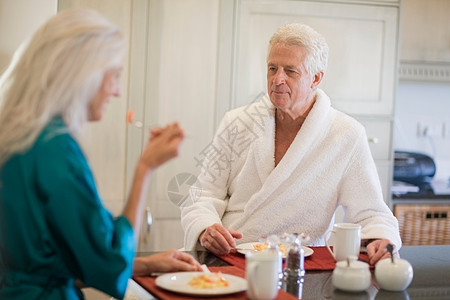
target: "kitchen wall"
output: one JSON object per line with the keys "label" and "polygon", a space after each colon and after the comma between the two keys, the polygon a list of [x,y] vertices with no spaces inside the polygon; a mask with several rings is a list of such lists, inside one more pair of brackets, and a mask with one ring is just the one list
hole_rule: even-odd
{"label": "kitchen wall", "polygon": [[6,69],[14,52],[23,40],[33,34],[35,30],[51,16],[55,14],[57,10],[57,0],[41,0],[37,1],[25,0],[0,0],[0,75]]}
{"label": "kitchen wall", "polygon": [[437,171],[434,180],[448,180],[450,176],[450,82],[439,82],[409,81],[401,80],[397,87],[397,95],[395,111],[395,123],[393,141],[394,149],[421,152],[431,156],[435,160]]}
{"label": "kitchen wall", "polygon": [[430,156],[435,160],[437,170],[435,180],[448,180],[450,176],[450,49],[450,0],[402,0],[402,4],[400,28],[400,48],[399,57],[400,63],[395,112],[395,123],[393,139],[393,149],[402,150],[421,152]]}

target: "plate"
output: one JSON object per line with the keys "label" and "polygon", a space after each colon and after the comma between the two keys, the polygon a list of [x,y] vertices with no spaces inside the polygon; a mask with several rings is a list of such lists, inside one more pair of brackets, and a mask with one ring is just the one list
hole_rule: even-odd
{"label": "plate", "polygon": [[185,294],[196,295],[222,295],[240,292],[247,289],[247,283],[245,279],[233,275],[222,273],[221,275],[228,281],[229,285],[228,287],[220,287],[208,289],[195,289],[187,283],[192,279],[197,276],[205,274],[204,272],[178,272],[176,273],[168,273],[157,277],[155,282],[157,286],[169,291]]}
{"label": "plate", "polygon": [[[259,251],[254,249],[254,245],[258,244],[262,244],[259,242],[251,242],[249,243],[245,243],[237,245],[236,250],[238,252],[242,254],[246,254],[248,252],[254,252]],[[313,254],[314,253],[313,249],[310,248],[305,246],[302,246],[302,247],[304,251],[304,257],[307,257]],[[286,258],[286,254],[284,252],[282,256],[284,258]]]}

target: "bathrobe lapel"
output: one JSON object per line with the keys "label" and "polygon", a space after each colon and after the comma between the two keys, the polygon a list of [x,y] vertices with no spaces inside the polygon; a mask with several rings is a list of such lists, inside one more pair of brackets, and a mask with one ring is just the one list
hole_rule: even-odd
{"label": "bathrobe lapel", "polygon": [[263,106],[265,109],[265,114],[260,114],[259,122],[255,118],[253,124],[253,129],[256,134],[257,138],[251,147],[252,153],[255,160],[255,165],[260,181],[265,182],[274,168],[274,149],[275,127],[274,116],[275,108],[271,102],[267,94],[260,100],[261,105],[258,105],[256,109],[261,113]]}
{"label": "bathrobe lapel", "polygon": [[[307,118],[298,133],[285,155],[274,169],[274,142],[275,128],[274,109],[271,110],[271,115],[266,118],[264,128],[254,123],[254,130],[259,134],[257,139],[252,146],[259,178],[263,184],[260,190],[251,197],[246,204],[244,210],[243,222],[256,210],[262,205],[268,204],[269,198],[276,199],[276,197],[271,197],[284,182],[289,181],[289,178],[293,171],[300,166],[305,155],[314,148],[314,145],[322,139],[332,121],[328,116],[330,112],[330,100],[321,90],[317,90],[315,103]],[[291,181],[295,184],[295,179]]]}

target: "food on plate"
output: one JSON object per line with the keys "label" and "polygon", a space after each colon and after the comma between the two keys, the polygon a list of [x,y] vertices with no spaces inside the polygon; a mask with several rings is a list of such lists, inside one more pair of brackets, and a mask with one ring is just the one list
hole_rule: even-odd
{"label": "food on plate", "polygon": [[201,274],[203,275],[196,276],[187,283],[195,289],[208,289],[224,287],[228,287],[229,285],[228,281],[222,276],[220,272],[219,273]]}
{"label": "food on plate", "polygon": [[[268,243],[258,243],[253,245],[254,250],[259,251],[263,251],[267,249],[269,245]],[[281,252],[283,256],[285,256],[287,251],[286,246],[281,243],[278,244],[278,245]]]}

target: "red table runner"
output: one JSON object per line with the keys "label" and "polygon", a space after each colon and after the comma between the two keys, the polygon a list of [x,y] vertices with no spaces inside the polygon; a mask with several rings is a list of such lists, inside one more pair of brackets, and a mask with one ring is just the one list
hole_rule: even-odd
{"label": "red table runner", "polygon": [[[198,299],[198,297],[170,292],[158,287],[155,283],[156,277],[146,276],[137,276],[132,278],[154,296],[159,299],[166,300],[177,300]],[[245,270],[234,266],[223,266],[221,267],[208,267],[213,272],[220,272],[237,276],[245,278]],[[231,299],[248,299],[245,291],[241,292],[227,295],[218,296],[214,296],[214,299],[220,299],[224,300]],[[297,298],[286,292],[280,289],[277,296],[275,299],[281,300],[284,299],[297,299]]]}
{"label": "red table runner", "polygon": [[[314,252],[311,256],[305,257],[305,271],[315,271],[334,270],[336,263],[334,259],[331,255],[328,250],[324,245],[320,247],[310,247]],[[245,257],[243,254],[236,252],[232,252],[227,255],[218,256],[223,260],[245,271]],[[359,259],[365,262],[369,262],[369,259],[366,253],[360,253]],[[370,267],[373,268],[373,266]]]}

